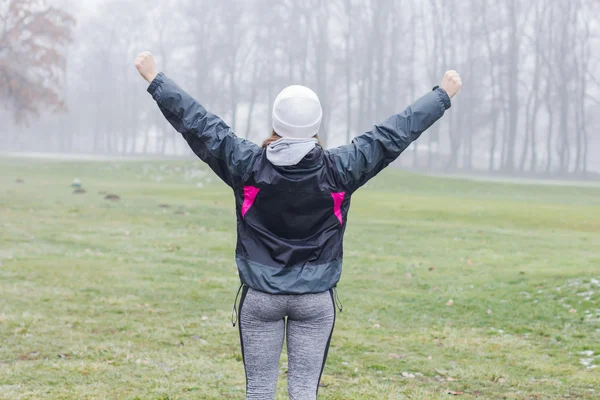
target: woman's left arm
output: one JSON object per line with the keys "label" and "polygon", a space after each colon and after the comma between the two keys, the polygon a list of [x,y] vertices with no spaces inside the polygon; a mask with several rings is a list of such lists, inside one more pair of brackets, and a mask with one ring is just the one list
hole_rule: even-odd
{"label": "woman's left arm", "polygon": [[351,144],[328,150],[328,154],[338,171],[341,182],[349,192],[354,192],[396,159],[402,152],[426,130],[440,118],[451,105],[451,98],[460,90],[462,83],[460,76],[454,70],[446,72],[442,80],[441,87],[436,87],[400,113],[392,116],[380,124],[374,126],[373,129],[355,138]]}
{"label": "woman's left arm", "polygon": [[214,172],[226,183],[231,187],[235,187],[244,177],[255,158],[261,151],[257,145],[247,140],[237,137],[228,125],[217,116],[209,112],[196,100],[183,90],[163,73],[159,73],[152,81],[148,89],[165,117],[174,128],[183,135],[190,147],[201,160],[207,163]]}

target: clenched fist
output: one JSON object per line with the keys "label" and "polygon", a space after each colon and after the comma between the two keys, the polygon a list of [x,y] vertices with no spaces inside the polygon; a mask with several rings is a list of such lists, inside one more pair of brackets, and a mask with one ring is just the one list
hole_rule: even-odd
{"label": "clenched fist", "polygon": [[445,72],[442,82],[440,86],[444,89],[450,98],[453,98],[462,87],[462,82],[459,74],[453,70]]}
{"label": "clenched fist", "polygon": [[146,80],[151,83],[158,74],[155,62],[154,57],[151,52],[146,51],[141,53],[136,57],[135,61],[135,65],[138,71],[142,76]]}

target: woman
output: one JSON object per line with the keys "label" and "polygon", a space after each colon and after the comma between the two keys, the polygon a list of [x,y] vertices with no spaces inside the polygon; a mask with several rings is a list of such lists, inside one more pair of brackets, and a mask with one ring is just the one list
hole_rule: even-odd
{"label": "woman", "polygon": [[342,243],[352,194],[394,160],[450,107],[450,100],[461,88],[461,79],[455,71],[445,73],[441,86],[435,88],[401,113],[393,116],[347,145],[325,151],[319,144],[317,135],[322,117],[322,109],[317,95],[306,87],[292,86],[283,90],[273,103],[273,135],[260,147],[249,141],[237,137],[221,119],[205,110],[202,106],[162,73],[158,74],[152,54],[145,52],[136,57],[135,66],[150,85],[148,89],[166,118],[186,140],[191,148],[234,192],[237,216],[237,237],[236,260],[242,285],[242,294],[238,309],[241,347],[246,375],[247,399],[274,399],[278,375],[278,365],[285,334],[287,338],[288,366],[288,391],[290,399],[315,400],[336,317],[334,289],[340,278],[342,263]]}

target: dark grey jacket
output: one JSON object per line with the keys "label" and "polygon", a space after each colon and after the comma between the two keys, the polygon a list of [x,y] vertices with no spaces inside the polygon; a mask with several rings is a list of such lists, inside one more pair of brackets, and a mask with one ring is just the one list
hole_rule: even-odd
{"label": "dark grey jacket", "polygon": [[299,163],[291,167],[275,166],[267,160],[266,151],[250,141],[237,137],[221,119],[205,110],[201,105],[161,72],[148,88],[163,114],[175,129],[182,134],[193,151],[232,189],[236,200],[237,222],[236,259],[241,282],[256,290],[276,294],[298,294],[323,292],[335,287],[340,278],[343,254],[343,237],[352,194],[394,160],[450,107],[450,100],[445,91],[437,87],[402,112],[391,117],[368,132],[355,138],[350,144],[329,150],[317,146]]}

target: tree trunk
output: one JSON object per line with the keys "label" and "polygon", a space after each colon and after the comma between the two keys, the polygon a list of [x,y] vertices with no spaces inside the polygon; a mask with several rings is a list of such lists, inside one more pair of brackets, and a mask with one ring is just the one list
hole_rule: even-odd
{"label": "tree trunk", "polygon": [[547,103],[547,110],[549,117],[549,126],[547,139],[546,144],[547,160],[546,169],[546,173],[549,174],[551,173],[552,163],[552,157],[553,153],[552,149],[552,145],[554,126],[554,117],[550,100],[548,98]]}
{"label": "tree trunk", "polygon": [[352,14],[352,4],[351,0],[345,0],[344,3],[348,21],[347,30],[345,37],[345,67],[346,99],[346,143],[350,143],[352,126],[352,83],[352,66],[351,39],[353,35],[352,24],[353,15]]}
{"label": "tree trunk", "polygon": [[519,82],[519,48],[517,18],[518,18],[516,4],[517,0],[509,0],[509,14],[510,28],[508,50],[508,61],[509,67],[507,79],[508,83],[508,123],[505,130],[507,134],[507,141],[502,145],[505,152],[503,169],[508,172],[513,172],[515,165],[516,132],[518,124],[519,108],[518,86]]}

